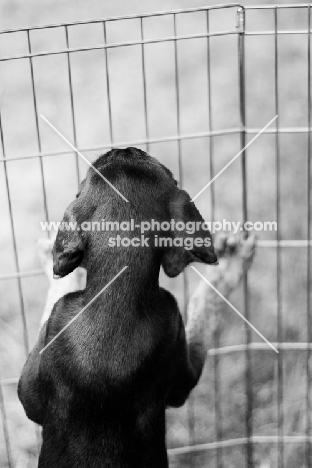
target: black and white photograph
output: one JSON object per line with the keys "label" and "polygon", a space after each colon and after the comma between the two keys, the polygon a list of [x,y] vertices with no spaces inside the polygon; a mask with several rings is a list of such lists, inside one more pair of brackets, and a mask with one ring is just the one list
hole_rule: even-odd
{"label": "black and white photograph", "polygon": [[312,468],[312,89],[312,3],[258,0],[228,3],[218,0],[53,0],[0,0],[0,468]]}

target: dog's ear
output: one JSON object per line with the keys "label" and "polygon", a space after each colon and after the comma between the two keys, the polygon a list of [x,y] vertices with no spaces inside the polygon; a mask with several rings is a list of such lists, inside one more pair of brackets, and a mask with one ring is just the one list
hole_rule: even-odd
{"label": "dog's ear", "polygon": [[62,223],[67,223],[67,227],[71,225],[72,229],[63,229],[58,231],[53,248],[53,272],[56,277],[64,277],[70,273],[80,265],[83,259],[85,247],[85,243],[82,237],[82,234],[76,221],[73,210],[72,204],[67,208],[61,225],[66,226]]}
{"label": "dog's ear", "polygon": [[[202,226],[204,220],[186,192],[177,188],[174,193],[173,197],[171,198],[169,207],[171,220],[174,220],[174,224],[175,228],[172,232],[174,245],[166,248],[162,258],[162,265],[166,274],[170,277],[174,277],[181,273],[188,264],[195,261],[210,264],[217,263],[217,258],[209,230],[204,230]],[[181,222],[179,228],[183,224],[188,229],[177,229],[177,222]]]}

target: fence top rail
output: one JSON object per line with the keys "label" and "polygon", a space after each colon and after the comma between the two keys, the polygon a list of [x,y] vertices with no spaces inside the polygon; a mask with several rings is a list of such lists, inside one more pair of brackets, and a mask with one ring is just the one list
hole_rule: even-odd
{"label": "fence top rail", "polygon": [[19,32],[44,29],[81,25],[96,23],[119,21],[120,20],[143,19],[145,18],[162,16],[196,12],[201,11],[224,9],[235,8],[243,8],[241,4],[237,3],[231,3],[225,4],[197,7],[185,9],[178,9],[162,11],[158,11],[150,13],[141,13],[137,14],[94,19],[77,21],[72,22],[54,23],[42,25],[26,27],[14,28],[0,30],[0,34]]}
{"label": "fence top rail", "polygon": [[104,18],[103,17],[95,19],[82,20],[70,22],[53,23],[49,23],[42,25],[14,28],[0,29],[0,35],[5,34],[19,32],[25,32],[35,30],[48,29],[53,28],[66,27],[78,25],[83,25],[106,22],[112,22],[122,20],[140,19],[170,15],[189,13],[193,13],[201,11],[209,11],[222,9],[239,8],[246,10],[269,9],[305,8],[311,7],[312,3],[292,4],[255,5],[249,6],[244,6],[239,3],[230,3],[228,4],[224,4],[208,6],[204,6],[191,8],[177,9],[147,13],[142,13]]}
{"label": "fence top rail", "polygon": [[244,10],[248,10],[267,9],[280,9],[299,8],[308,8],[312,6],[312,4],[310,3],[297,4],[293,3],[294,4],[283,4],[263,5],[259,5],[243,6]]}

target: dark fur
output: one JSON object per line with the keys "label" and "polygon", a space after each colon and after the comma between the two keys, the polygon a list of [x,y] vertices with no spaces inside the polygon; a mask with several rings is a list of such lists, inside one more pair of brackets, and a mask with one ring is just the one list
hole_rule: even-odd
{"label": "dark fur", "polygon": [[[107,246],[107,239],[119,233],[59,231],[54,247],[54,274],[65,276],[83,262],[87,270],[86,290],[68,294],[58,301],[47,324],[42,328],[38,343],[30,355],[23,370],[18,389],[19,397],[29,418],[43,427],[43,443],[39,461],[39,468],[109,468],[164,468],[168,466],[165,442],[165,407],[182,405],[199,379],[202,369],[202,361],[198,358],[195,345],[186,343],[184,327],[175,298],[167,291],[159,287],[158,278],[161,264],[168,276],[177,276],[191,261],[216,262],[213,247],[201,247],[188,251],[182,248],[155,248],[152,243],[149,248],[113,248]],[[91,168],[82,184],[77,199],[70,204],[65,213],[64,220],[69,221],[129,220],[133,217],[138,223],[142,220],[203,220],[186,193],[178,188],[170,172],[156,160],[140,150],[129,148],[124,150],[115,149],[97,159],[94,166],[108,178],[129,201],[125,203]],[[38,353],[126,264],[130,267],[82,313],[42,355]],[[171,232],[170,236],[199,237],[206,238],[210,233],[199,231],[192,236]],[[139,236],[139,232],[126,232],[127,237]]]}

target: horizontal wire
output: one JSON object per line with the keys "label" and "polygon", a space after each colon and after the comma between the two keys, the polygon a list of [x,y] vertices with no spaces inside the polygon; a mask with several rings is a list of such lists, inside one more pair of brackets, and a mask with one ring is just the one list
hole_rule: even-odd
{"label": "horizontal wire", "polygon": [[[183,140],[206,138],[219,136],[239,134],[242,130],[240,127],[235,127],[231,129],[222,129],[213,131],[192,133],[188,134],[176,135],[165,137],[132,140],[116,142],[112,145],[112,143],[105,143],[101,145],[82,148],[76,148],[81,152],[101,151],[102,150],[119,147],[124,147],[138,145],[155,144],[165,142],[173,142]],[[73,150],[65,150],[61,150],[41,153],[31,154],[27,154],[23,156],[0,158],[0,162],[6,162],[23,160],[37,158],[65,155],[74,153]],[[279,133],[288,134],[300,134],[309,133],[309,127],[279,127]],[[250,128],[245,130],[246,133],[251,135],[259,133],[260,128]],[[277,130],[273,128],[271,129],[266,129],[262,134],[275,134]]]}
{"label": "horizontal wire", "polygon": [[275,436],[252,436],[249,438],[245,437],[214,442],[192,445],[194,446],[186,446],[174,448],[169,448],[167,453],[171,456],[178,455],[186,453],[203,451],[236,446],[239,445],[244,445],[250,442],[256,444],[267,443],[265,444],[273,443],[275,444],[281,442],[288,444],[292,444],[297,443],[302,444],[308,442],[312,442],[312,437],[306,436],[281,436],[283,437]]}
{"label": "horizontal wire", "polygon": [[4,275],[0,275],[0,280],[15,279],[15,278],[28,277],[39,276],[45,273],[43,269],[38,269],[34,270],[30,270],[15,272]]}
{"label": "horizontal wire", "polygon": [[18,383],[19,379],[19,377],[11,377],[13,378],[1,379],[0,382],[0,386],[14,385]]}
{"label": "horizontal wire", "polygon": [[[210,356],[219,355],[229,354],[237,352],[241,352],[246,351],[247,348],[253,351],[270,351],[270,350],[265,343],[255,342],[248,345],[245,344],[233,345],[217,348],[213,348],[209,350],[207,354]],[[291,350],[299,351],[312,350],[312,343],[302,342],[281,342],[277,343],[275,342],[271,342],[277,349],[282,350],[293,351]]]}
{"label": "horizontal wire", "polygon": [[271,9],[279,8],[277,9],[298,8],[308,8],[310,4],[294,4],[262,5],[244,6],[239,3],[233,3],[229,4],[223,4],[210,6],[206,6],[184,9],[180,9],[164,11],[159,11],[151,13],[127,15],[105,18],[101,18],[71,22],[55,23],[28,27],[12,28],[4,29],[0,30],[0,34],[5,34],[22,32],[45,29],[58,28],[66,26],[74,26],[94,24],[105,22],[111,22],[123,20],[139,19],[143,18],[167,16],[174,14],[178,14],[193,13],[210,10],[237,8],[242,8],[246,10]]}
{"label": "horizontal wire", "polygon": [[282,4],[262,5],[258,5],[246,6],[242,7],[246,10],[269,9],[280,9],[299,8],[307,8],[312,5],[312,4],[309,3],[305,4],[298,4],[292,3],[294,4]]}
{"label": "horizontal wire", "polygon": [[[175,37],[173,36],[161,38],[139,40],[107,44],[102,44],[91,46],[68,48],[58,50],[46,51],[0,57],[0,62],[22,59],[27,58],[41,57],[55,55],[89,51],[94,50],[111,49],[131,46],[169,42],[173,42],[179,40],[184,40],[197,39],[211,37],[216,37],[239,34],[241,30],[237,29],[217,32],[196,34],[184,35]],[[281,35],[308,35],[310,31],[305,29],[303,30],[280,30],[276,32],[272,30],[264,31],[247,31],[243,34],[247,36],[275,36],[276,34]]]}
{"label": "horizontal wire", "polygon": [[312,245],[312,241],[306,240],[261,240],[257,241],[257,247],[266,248],[266,247],[270,247],[277,248],[275,247],[297,248],[299,247],[306,248]]}
{"label": "horizontal wire", "polygon": [[[246,31],[245,34],[247,36],[253,36],[276,35],[298,35],[302,34],[303,35],[307,35],[309,34],[309,30],[303,29],[299,29],[297,30],[280,30],[276,31],[272,30],[264,31]],[[312,30],[310,30],[311,34]]]}
{"label": "horizontal wire", "polygon": [[[187,134],[170,136],[166,137],[153,138],[122,141],[111,143],[106,143],[101,145],[89,147],[81,148],[76,148],[81,152],[99,151],[102,150],[119,147],[124,147],[136,145],[140,145],[153,144],[165,142],[174,142],[179,140],[183,140],[201,138],[226,135],[239,133],[241,131],[240,128],[234,128],[232,129],[228,129],[220,130],[209,132],[202,132]],[[50,152],[32,154],[23,156],[13,157],[0,158],[0,162],[16,161],[23,159],[29,159],[41,157],[56,156],[60,155],[71,154],[75,152],[72,150],[59,150]],[[308,133],[308,129],[306,129],[304,133]]]}
{"label": "horizontal wire", "polygon": [[102,44],[91,46],[80,47],[72,48],[67,48],[53,51],[45,51],[33,53],[22,54],[10,56],[1,57],[0,62],[28,58],[56,55],[61,54],[65,54],[77,52],[83,52],[93,50],[100,50],[109,49],[139,45],[160,43],[167,42],[174,42],[178,40],[184,40],[205,38],[238,34],[240,32],[238,28],[234,30],[223,31],[212,33],[206,33],[194,34],[178,36],[177,37],[173,36],[161,38],[150,39],[131,41],[116,43],[106,44]]}
{"label": "horizontal wire", "polygon": [[240,3],[232,3],[228,4],[224,4],[209,6],[204,6],[185,9],[168,10],[164,11],[159,11],[151,13],[137,14],[96,19],[86,20],[71,22],[58,23],[54,23],[43,25],[30,27],[12,28],[8,29],[0,30],[0,34],[28,31],[42,29],[56,28],[66,26],[87,25],[87,24],[117,21],[122,20],[127,20],[170,15],[175,14],[193,13],[195,12],[211,10],[226,9],[241,7]]}

